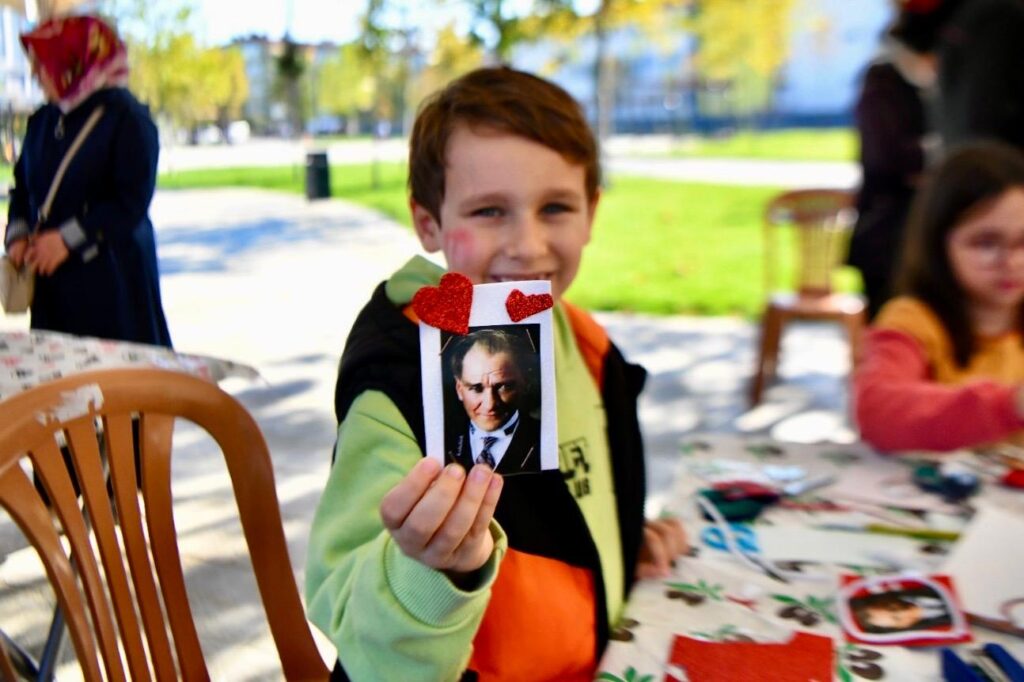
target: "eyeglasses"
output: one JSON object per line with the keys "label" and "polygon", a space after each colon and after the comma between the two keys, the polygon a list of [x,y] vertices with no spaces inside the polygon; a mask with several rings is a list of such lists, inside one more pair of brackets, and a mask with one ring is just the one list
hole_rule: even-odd
{"label": "eyeglasses", "polygon": [[1020,253],[1024,252],[1024,238],[1019,238],[1011,241],[995,235],[983,234],[966,239],[963,244],[979,267],[994,268],[1007,261],[1012,252]]}

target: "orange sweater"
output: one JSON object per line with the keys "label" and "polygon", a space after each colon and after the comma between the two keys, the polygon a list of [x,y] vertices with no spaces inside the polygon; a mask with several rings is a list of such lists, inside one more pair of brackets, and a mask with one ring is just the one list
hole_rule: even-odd
{"label": "orange sweater", "polygon": [[951,342],[945,329],[930,308],[917,299],[902,297],[886,303],[865,339],[864,354],[854,378],[855,415],[863,439],[880,450],[951,450],[1008,439],[1024,429],[1024,421],[1017,413],[1015,403],[1016,386],[1024,382],[1024,350],[1019,333],[977,338],[977,350],[966,367],[960,369],[954,361]]}

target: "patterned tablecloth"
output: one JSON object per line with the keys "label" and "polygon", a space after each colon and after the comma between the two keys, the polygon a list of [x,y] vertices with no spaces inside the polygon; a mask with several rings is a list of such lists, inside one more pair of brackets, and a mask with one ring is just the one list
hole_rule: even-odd
{"label": "patterned tablecloth", "polygon": [[[636,585],[599,667],[599,680],[638,682],[687,679],[684,670],[670,663],[670,650],[676,634],[712,642],[786,642],[798,631],[830,637],[834,642],[833,679],[848,682],[859,680],[941,680],[940,658],[935,648],[848,644],[838,625],[835,598],[839,573],[867,575],[877,573],[878,558],[927,573],[941,565],[948,544],[872,534],[816,529],[820,522],[839,512],[822,510],[809,503],[803,508],[768,507],[752,528],[763,552],[775,555],[775,565],[786,570],[787,583],[776,580],[702,541],[701,533],[709,525],[696,510],[693,494],[713,480],[750,475],[782,478],[802,473],[811,477],[834,476],[837,483],[811,493],[821,500],[857,505],[858,491],[863,494],[861,510],[876,510],[862,503],[880,493],[913,496],[921,494],[910,484],[902,492],[897,489],[899,478],[908,483],[910,469],[905,462],[879,456],[864,445],[795,445],[730,436],[708,436],[683,444],[679,472],[665,508],[683,517],[693,548],[667,579],[642,581]],[[975,642],[956,647],[965,653],[991,640],[1002,644],[1024,661],[1024,640],[972,626]],[[983,496],[1024,515],[1024,494],[985,485]],[[948,518],[936,497],[937,512],[930,518]],[[787,679],[779,673],[762,679]],[[718,679],[741,679],[732,674]]]}
{"label": "patterned tablecloth", "polygon": [[38,331],[0,332],[0,400],[44,382],[71,374],[89,370],[139,366],[165,368],[189,373],[217,382],[230,377],[253,379],[260,377],[258,371],[250,366],[212,357],[179,353],[157,346]]}

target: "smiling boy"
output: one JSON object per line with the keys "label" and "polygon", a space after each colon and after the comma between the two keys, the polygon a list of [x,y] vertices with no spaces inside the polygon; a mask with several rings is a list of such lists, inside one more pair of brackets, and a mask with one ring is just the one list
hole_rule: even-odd
{"label": "smiling boy", "polygon": [[504,479],[482,463],[469,469],[425,458],[418,331],[407,305],[419,287],[437,284],[444,270],[417,257],[379,286],[352,328],[341,362],[334,401],[339,424],[334,464],[312,527],[307,566],[306,594],[310,618],[338,648],[337,679],[426,680],[590,680],[635,576],[664,575],[685,544],[679,524],[643,521],[644,460],[635,404],[646,372],[626,362],[596,321],[561,300],[576,275],[598,203],[600,171],[595,141],[576,102],[561,88],[528,74],[506,68],[484,68],[467,74],[427,101],[419,112],[410,142],[410,204],[416,232],[427,252],[443,251],[449,270],[465,274],[475,283],[547,279],[552,285],[560,469]]}

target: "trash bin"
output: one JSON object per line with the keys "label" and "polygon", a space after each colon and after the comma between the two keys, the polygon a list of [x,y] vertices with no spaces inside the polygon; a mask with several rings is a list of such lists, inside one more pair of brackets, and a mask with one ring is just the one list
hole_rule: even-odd
{"label": "trash bin", "polygon": [[305,189],[307,200],[330,198],[330,177],[328,161],[328,156],[326,152],[312,152],[307,154],[306,161]]}

